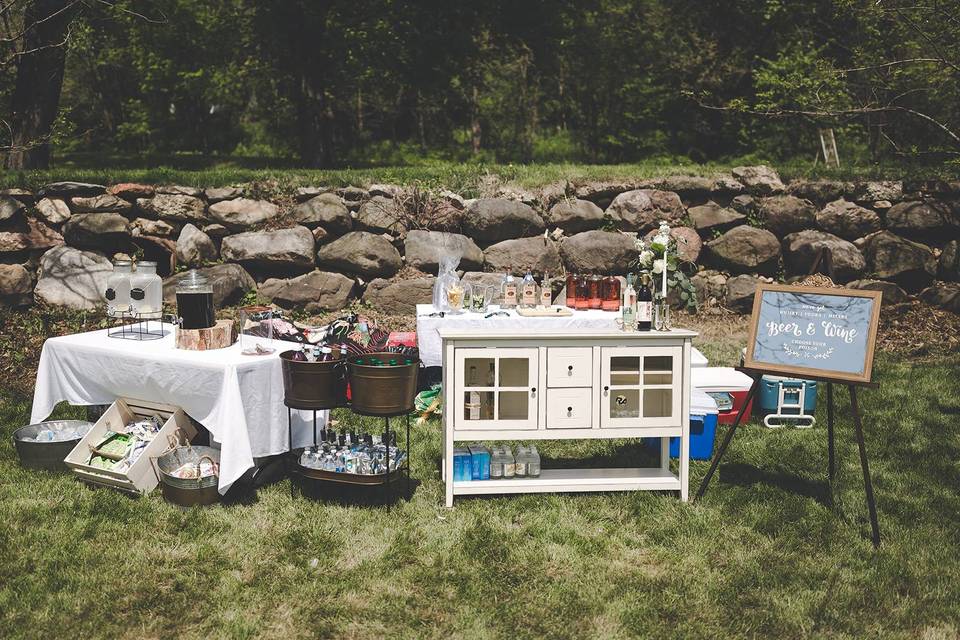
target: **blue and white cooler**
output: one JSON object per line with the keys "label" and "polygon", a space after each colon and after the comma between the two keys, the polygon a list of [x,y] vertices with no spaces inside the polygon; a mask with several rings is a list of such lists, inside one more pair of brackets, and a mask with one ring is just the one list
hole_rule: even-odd
{"label": "blue and white cooler", "polygon": [[[718,410],[715,400],[708,394],[694,387],[691,394],[690,423],[690,458],[698,460],[709,460],[712,456],[717,426]],[[678,459],[680,452],[680,438],[673,436],[670,440],[670,456]],[[645,443],[651,448],[657,449],[660,441],[655,438],[645,438]]]}

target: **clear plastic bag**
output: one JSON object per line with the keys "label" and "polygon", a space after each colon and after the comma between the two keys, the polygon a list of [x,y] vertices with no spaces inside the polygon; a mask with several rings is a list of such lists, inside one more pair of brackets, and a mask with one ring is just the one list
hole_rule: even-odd
{"label": "clear plastic bag", "polygon": [[434,287],[433,298],[433,305],[436,310],[451,313],[459,313],[462,309],[464,294],[464,288],[456,271],[461,259],[461,254],[444,250],[438,261],[438,277]]}

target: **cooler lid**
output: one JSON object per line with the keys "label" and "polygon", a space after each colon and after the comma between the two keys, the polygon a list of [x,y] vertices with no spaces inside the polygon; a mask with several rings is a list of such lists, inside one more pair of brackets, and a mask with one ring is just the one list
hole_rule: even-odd
{"label": "cooler lid", "polygon": [[708,360],[700,351],[693,347],[691,351],[691,367],[697,368],[708,367]]}
{"label": "cooler lid", "polygon": [[691,404],[690,411],[691,415],[709,415],[718,413],[718,408],[715,400],[705,392],[700,389],[694,388],[691,394]]}
{"label": "cooler lid", "polygon": [[730,367],[702,367],[691,369],[692,387],[706,391],[748,391],[753,381],[749,376]]}

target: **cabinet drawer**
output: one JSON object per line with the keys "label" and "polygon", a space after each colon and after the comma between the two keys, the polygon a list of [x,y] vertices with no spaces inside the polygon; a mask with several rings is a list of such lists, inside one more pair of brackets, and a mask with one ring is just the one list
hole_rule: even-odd
{"label": "cabinet drawer", "polygon": [[592,412],[592,388],[570,388],[548,389],[547,394],[547,419],[546,428],[551,429],[576,428],[590,428]]}
{"label": "cabinet drawer", "polygon": [[559,387],[589,387],[592,383],[592,347],[553,347],[547,349],[547,386],[552,388]]}

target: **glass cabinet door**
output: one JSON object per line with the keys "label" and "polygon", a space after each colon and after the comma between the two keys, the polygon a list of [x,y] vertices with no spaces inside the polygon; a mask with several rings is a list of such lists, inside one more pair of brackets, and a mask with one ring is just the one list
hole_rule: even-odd
{"label": "glass cabinet door", "polygon": [[455,399],[454,416],[456,429],[537,429],[538,381],[538,348],[509,349],[483,348],[460,348],[455,350]]}
{"label": "glass cabinet door", "polygon": [[650,347],[636,348],[606,347],[601,349],[601,427],[618,427],[627,428],[648,426],[653,427],[680,426],[681,412],[681,379],[680,368],[682,357],[682,347]]}

